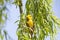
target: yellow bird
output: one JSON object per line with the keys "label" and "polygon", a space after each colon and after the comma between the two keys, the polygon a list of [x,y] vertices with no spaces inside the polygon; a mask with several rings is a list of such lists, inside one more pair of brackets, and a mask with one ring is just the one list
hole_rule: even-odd
{"label": "yellow bird", "polygon": [[27,15],[26,20],[27,18],[27,26],[31,28],[33,28],[33,23],[32,16],[31,15]]}
{"label": "yellow bird", "polygon": [[32,35],[34,30],[34,26],[33,22],[32,17],[31,15],[27,15],[26,17],[27,21],[26,25],[30,28],[30,33],[32,37]]}

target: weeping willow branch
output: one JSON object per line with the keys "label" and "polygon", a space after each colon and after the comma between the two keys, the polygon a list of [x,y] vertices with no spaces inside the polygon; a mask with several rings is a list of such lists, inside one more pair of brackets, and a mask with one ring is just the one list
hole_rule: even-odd
{"label": "weeping willow branch", "polygon": [[[22,7],[22,0],[18,0],[18,4],[20,12],[20,18],[18,30],[19,30],[19,29],[22,24],[20,23],[22,23],[21,19],[22,21],[22,16],[23,12]],[[20,38],[20,35],[18,35],[18,40],[22,40]],[[18,33],[20,33],[19,31]]]}
{"label": "weeping willow branch", "polygon": [[20,14],[24,13],[23,12],[22,7],[22,0],[19,0],[19,4]]}

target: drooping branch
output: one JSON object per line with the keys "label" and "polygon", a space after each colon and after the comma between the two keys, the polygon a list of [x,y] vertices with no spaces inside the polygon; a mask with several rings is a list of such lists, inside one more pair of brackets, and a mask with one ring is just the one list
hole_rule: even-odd
{"label": "drooping branch", "polygon": [[22,0],[19,0],[19,6],[20,14],[24,13],[23,12],[22,7]]}

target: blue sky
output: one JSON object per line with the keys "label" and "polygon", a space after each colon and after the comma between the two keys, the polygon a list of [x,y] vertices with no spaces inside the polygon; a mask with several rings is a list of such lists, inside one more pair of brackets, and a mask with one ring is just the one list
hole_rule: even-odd
{"label": "blue sky", "polygon": [[57,17],[60,18],[60,0],[53,0],[53,6],[52,4],[54,12]]}
{"label": "blue sky", "polygon": [[[6,23],[6,28],[5,28],[10,36],[14,39],[12,40],[17,40],[17,37],[16,32],[18,25],[17,27],[17,23],[14,23],[15,21],[19,19],[19,10],[18,6],[16,10],[16,6],[13,4],[11,4],[7,3],[7,7],[9,10],[8,15],[8,19]],[[53,5],[53,10],[55,14],[59,19],[60,17],[60,0],[53,0],[53,4],[52,7]],[[58,29],[57,38],[56,36],[57,40],[60,40],[59,36],[60,38],[60,33]],[[26,0],[23,0],[23,5],[24,3],[25,4]],[[49,40],[49,38],[46,39]],[[24,8],[24,7],[23,6],[23,8]],[[24,6],[25,6],[25,5],[24,5]]]}

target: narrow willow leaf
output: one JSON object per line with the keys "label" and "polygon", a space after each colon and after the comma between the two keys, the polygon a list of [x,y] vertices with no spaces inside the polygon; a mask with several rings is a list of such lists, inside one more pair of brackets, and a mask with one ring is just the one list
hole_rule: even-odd
{"label": "narrow willow leaf", "polygon": [[16,21],[14,22],[16,23],[20,21],[18,20]]}
{"label": "narrow willow leaf", "polygon": [[46,0],[47,4],[49,4],[53,1],[52,0],[48,1],[50,0]]}

